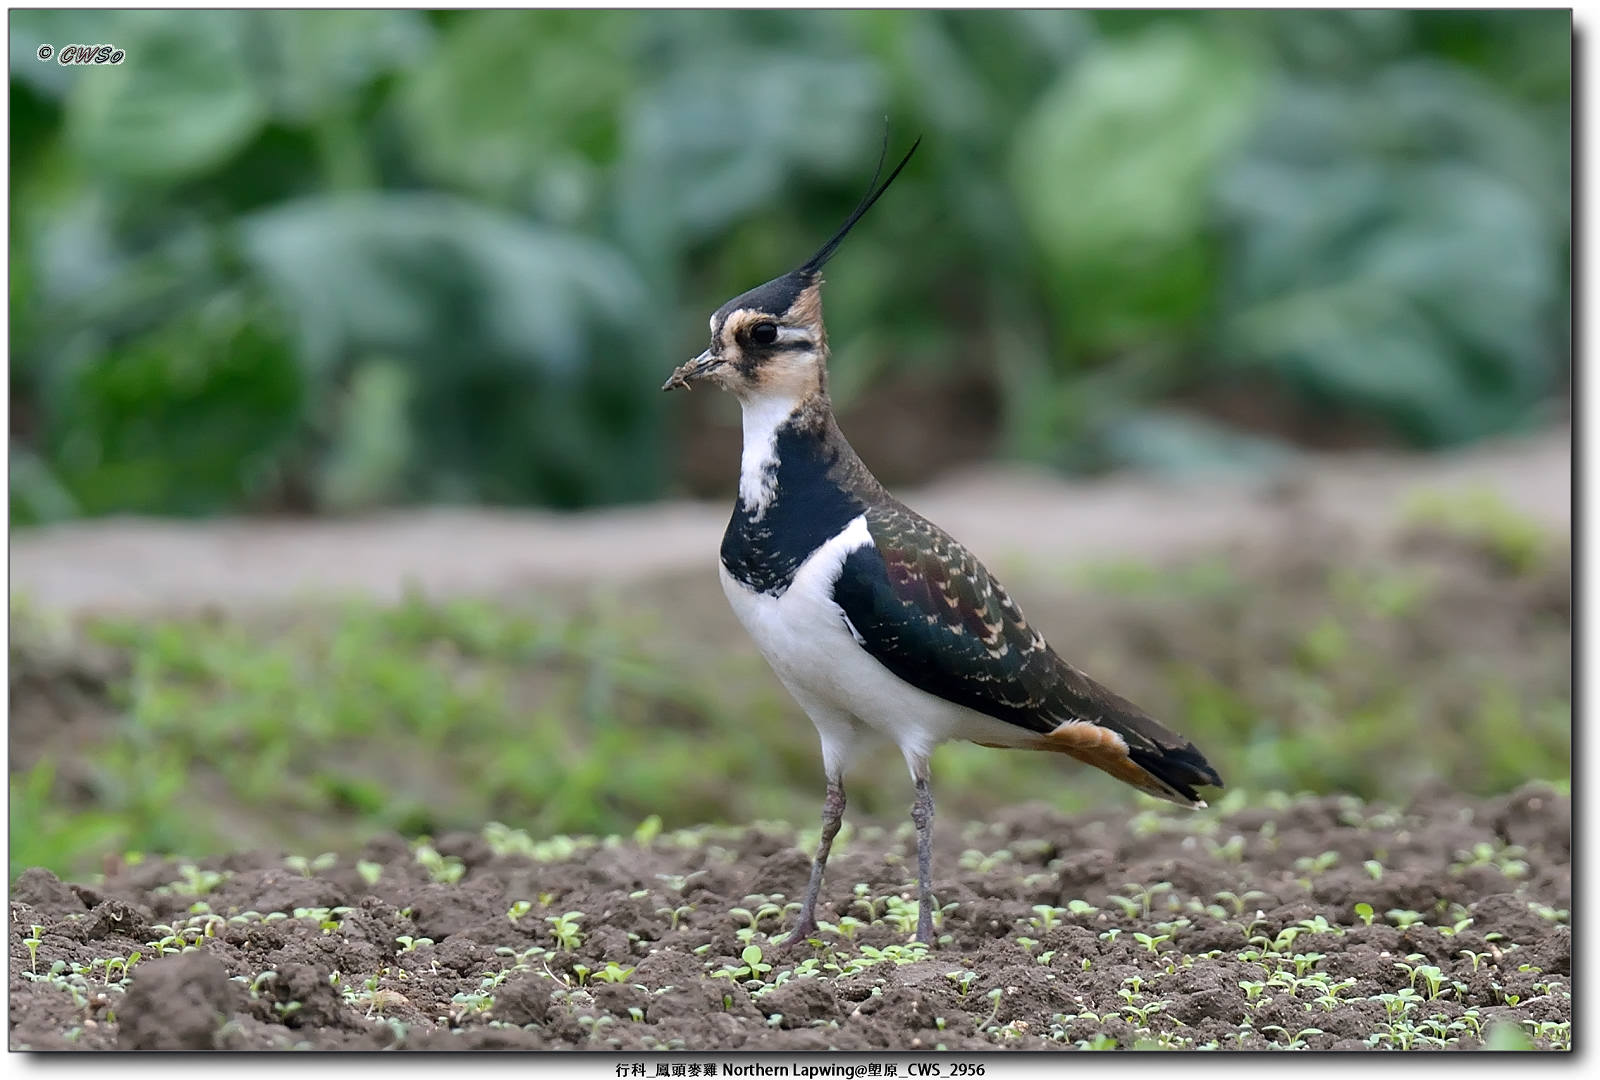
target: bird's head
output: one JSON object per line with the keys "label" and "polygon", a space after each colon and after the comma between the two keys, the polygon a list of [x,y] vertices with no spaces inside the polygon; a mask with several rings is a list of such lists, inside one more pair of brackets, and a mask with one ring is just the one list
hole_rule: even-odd
{"label": "bird's head", "polygon": [[822,268],[848,233],[901,172],[917,148],[920,138],[880,186],[877,182],[883,159],[867,194],[837,232],[800,267],[736,297],[721,306],[710,318],[710,347],[674,371],[661,389],[687,388],[702,379],[729,391],[744,401],[762,397],[779,397],[796,400],[824,387],[828,349],[821,305]]}

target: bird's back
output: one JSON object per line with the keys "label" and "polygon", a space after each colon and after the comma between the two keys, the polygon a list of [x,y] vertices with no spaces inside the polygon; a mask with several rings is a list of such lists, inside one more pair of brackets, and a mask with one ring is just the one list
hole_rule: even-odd
{"label": "bird's back", "polygon": [[[741,493],[723,539],[722,560],[730,601],[787,684],[814,682],[816,692],[860,711],[892,709],[917,715],[899,717],[859,716],[865,723],[892,731],[898,722],[934,741],[944,737],[1067,752],[1155,795],[1185,804],[1199,804],[1194,785],[1222,783],[1195,746],[1071,665],[1052,649],[981,562],[950,535],[888,494],[845,440],[824,403],[777,430],[764,502],[751,506]],[[1000,724],[961,724],[952,710],[933,710],[866,677],[844,686],[838,678],[857,648],[914,690]]]}

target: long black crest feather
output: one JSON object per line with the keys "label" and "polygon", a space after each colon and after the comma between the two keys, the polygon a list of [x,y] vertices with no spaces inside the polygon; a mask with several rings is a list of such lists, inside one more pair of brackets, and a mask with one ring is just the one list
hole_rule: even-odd
{"label": "long black crest feather", "polygon": [[880,157],[867,193],[833,236],[825,242],[811,258],[798,269],[798,273],[808,276],[815,275],[832,256],[845,237],[889,187],[911,159],[920,144],[921,136],[916,140],[902,159],[881,185],[876,184],[888,150],[888,136],[886,131]]}

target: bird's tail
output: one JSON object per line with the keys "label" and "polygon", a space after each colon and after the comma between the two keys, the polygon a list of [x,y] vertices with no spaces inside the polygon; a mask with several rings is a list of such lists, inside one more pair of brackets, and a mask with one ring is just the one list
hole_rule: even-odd
{"label": "bird's tail", "polygon": [[1224,786],[1220,776],[1193,743],[1138,713],[1098,720],[1070,720],[1060,724],[1034,744],[1037,749],[1065,753],[1098,768],[1151,795],[1192,808],[1201,808],[1207,805],[1194,788],[1201,785]]}

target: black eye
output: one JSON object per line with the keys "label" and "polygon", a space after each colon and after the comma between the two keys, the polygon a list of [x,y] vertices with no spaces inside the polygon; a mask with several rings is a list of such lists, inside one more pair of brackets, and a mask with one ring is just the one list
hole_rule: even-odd
{"label": "black eye", "polygon": [[753,326],[750,332],[751,341],[760,345],[770,345],[776,342],[778,335],[778,329],[776,325],[770,322],[761,322]]}

